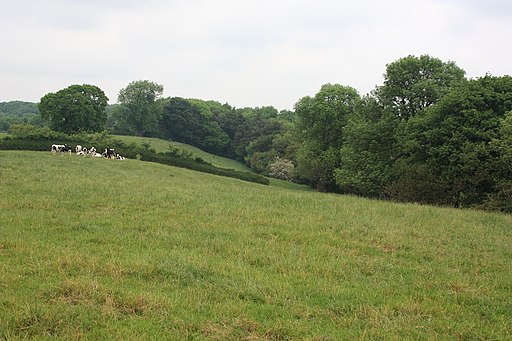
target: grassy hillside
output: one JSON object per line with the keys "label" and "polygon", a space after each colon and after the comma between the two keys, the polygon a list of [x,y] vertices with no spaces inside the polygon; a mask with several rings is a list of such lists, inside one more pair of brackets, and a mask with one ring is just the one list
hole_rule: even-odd
{"label": "grassy hillside", "polygon": [[158,152],[164,152],[169,151],[169,145],[173,145],[190,152],[196,156],[198,156],[218,167],[232,169],[240,171],[251,172],[251,169],[245,165],[241,163],[231,159],[211,154],[189,145],[178,142],[164,140],[155,138],[131,136],[121,136],[117,135],[113,137],[127,143],[135,143],[137,144],[148,143]]}
{"label": "grassy hillside", "polygon": [[[245,172],[254,172],[244,164],[234,160],[208,153],[197,148],[180,142],[168,141],[156,138],[131,136],[124,136],[116,135],[113,137],[126,143],[134,143],[140,145],[144,143],[149,143],[154,150],[158,153],[161,152],[165,152],[169,150],[169,145],[173,145],[189,152],[196,156],[198,156],[217,167],[235,170]],[[312,190],[309,186],[294,183],[273,178],[269,178],[270,182],[270,186],[290,189],[311,191]]]}
{"label": "grassy hillside", "polygon": [[53,155],[43,152],[0,152],[0,338],[73,339],[331,339],[512,339],[512,216],[479,212],[380,202],[351,197],[281,189],[135,160],[120,161]]}

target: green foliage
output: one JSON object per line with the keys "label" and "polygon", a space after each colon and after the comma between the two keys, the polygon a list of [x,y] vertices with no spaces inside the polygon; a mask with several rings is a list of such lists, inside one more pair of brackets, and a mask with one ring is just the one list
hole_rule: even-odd
{"label": "green foliage", "polygon": [[251,153],[248,162],[251,169],[257,173],[262,174],[268,176],[270,171],[269,166],[277,156],[277,154],[274,150],[270,150],[265,152],[255,152]]}
{"label": "green foliage", "polygon": [[407,119],[416,115],[426,108],[434,104],[448,92],[453,85],[460,81],[464,80],[465,71],[460,68],[453,62],[445,62],[427,55],[423,55],[419,57],[411,56],[404,57],[386,66],[386,70],[384,84],[377,89],[376,94],[383,106],[390,109],[399,117],[403,119]]}
{"label": "green foliage", "polygon": [[[405,126],[404,133],[399,137],[399,141],[404,147],[400,162],[407,168],[427,167],[429,173],[446,186],[445,191],[451,195],[450,204],[456,206],[477,206],[483,204],[489,196],[493,196],[503,182],[511,177],[510,167],[502,161],[507,155],[506,135],[508,120],[505,115],[512,109],[512,77],[496,77],[486,76],[478,79],[464,82],[455,87],[423,116],[410,119]],[[424,181],[426,187],[431,180],[419,178],[418,182]]]}
{"label": "green foliage", "polygon": [[38,127],[31,125],[25,125],[17,124],[10,127],[9,132],[10,138],[21,139],[33,140],[44,139],[66,139],[69,137],[65,134],[60,132],[53,131],[48,127]]}
{"label": "green foliage", "polygon": [[105,110],[108,100],[103,91],[96,86],[83,84],[85,85],[72,85],[55,93],[49,93],[42,97],[38,107],[43,119],[49,123],[51,129],[69,134],[83,132],[98,132],[104,129],[107,117]]}
{"label": "green foliage", "polygon": [[314,97],[303,97],[295,106],[298,119],[298,128],[300,136],[304,141],[297,154],[297,174],[301,177],[308,180],[320,190],[335,190],[334,171],[340,167],[340,156],[339,149],[342,145],[343,137],[343,129],[347,121],[347,117],[353,113],[360,100],[359,95],[355,89],[339,85],[324,84]]}
{"label": "green foliage", "polygon": [[373,97],[364,97],[355,112],[348,116],[347,123],[343,130],[344,141],[340,151],[341,167],[336,169],[336,182],[345,193],[349,193],[372,197],[385,197],[384,188],[392,179],[392,170],[397,151],[396,139],[395,135],[399,122],[395,115],[383,109]]}
{"label": "green foliage", "polygon": [[0,102],[0,113],[7,114],[23,115],[26,114],[39,114],[39,110],[36,103],[20,101],[12,101],[8,102]]}
{"label": "green foliage", "polygon": [[250,169],[246,166],[238,161],[208,153],[193,146],[173,141],[167,141],[162,139],[147,137],[125,136],[120,136],[116,135],[115,138],[129,144],[133,143],[139,145],[146,144],[157,153],[165,153],[169,151],[171,146],[175,146],[181,150],[185,150],[191,153],[195,157],[199,157],[217,167],[231,169],[233,169],[244,172],[250,172]]}
{"label": "green foliage", "polygon": [[163,93],[164,86],[147,80],[132,81],[128,86],[120,90],[118,97],[119,106],[114,109],[113,115],[120,123],[125,125],[139,136],[143,136],[147,133],[157,130],[159,120],[161,115],[161,107],[157,101]]}
{"label": "green foliage", "polygon": [[5,132],[9,130],[10,126],[16,124],[29,124],[38,126],[42,126],[43,122],[38,109],[36,103],[17,101],[13,101],[9,102],[0,102],[0,130]]}
{"label": "green foliage", "polygon": [[221,155],[225,153],[229,142],[229,138],[222,130],[219,124],[214,118],[207,104],[198,100],[192,101],[186,99],[174,97],[165,101],[162,117],[160,124],[163,137],[195,146],[209,152],[217,153]]}

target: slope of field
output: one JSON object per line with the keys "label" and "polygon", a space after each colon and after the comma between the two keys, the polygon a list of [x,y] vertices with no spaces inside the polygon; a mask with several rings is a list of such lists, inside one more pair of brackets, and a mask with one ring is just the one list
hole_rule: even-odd
{"label": "slope of field", "polygon": [[[151,147],[158,153],[168,151],[170,145],[172,145],[187,151],[191,153],[195,156],[197,156],[217,167],[235,170],[245,172],[254,172],[244,164],[234,160],[209,153],[197,148],[180,142],[168,141],[156,138],[131,136],[114,135],[113,137],[126,143],[134,143],[141,146],[144,143],[149,143]],[[270,182],[270,186],[290,189],[311,191],[312,189],[307,186],[273,178],[269,178]]]}
{"label": "slope of field", "polygon": [[135,160],[118,161],[67,156],[52,156],[47,152],[0,152],[0,339],[71,339],[280,339],[467,339],[506,340],[512,338],[512,216],[414,205],[401,205],[352,197],[281,189]]}
{"label": "slope of field", "polygon": [[169,144],[190,152],[194,155],[200,157],[206,161],[218,167],[237,170],[240,171],[249,172],[253,171],[248,167],[241,163],[231,159],[211,154],[203,151],[195,147],[185,144],[179,142],[162,140],[163,139],[144,137],[115,135],[114,138],[127,143],[134,143],[136,144],[149,143],[156,152],[165,152],[169,151]]}

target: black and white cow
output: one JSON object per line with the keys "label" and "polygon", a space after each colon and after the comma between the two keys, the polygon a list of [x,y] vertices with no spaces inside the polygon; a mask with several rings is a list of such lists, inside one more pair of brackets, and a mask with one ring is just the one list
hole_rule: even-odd
{"label": "black and white cow", "polygon": [[65,153],[65,152],[69,152],[70,156],[72,152],[72,148],[68,145],[67,144],[61,145],[57,144],[53,144],[51,148],[51,153],[56,154],[57,152],[61,154],[61,155]]}
{"label": "black and white cow", "polygon": [[111,148],[106,148],[102,155],[108,159],[114,159],[116,155],[115,150]]}

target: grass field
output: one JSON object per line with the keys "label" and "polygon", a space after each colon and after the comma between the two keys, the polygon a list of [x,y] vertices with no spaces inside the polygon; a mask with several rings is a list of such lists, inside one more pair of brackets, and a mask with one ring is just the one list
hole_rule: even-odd
{"label": "grass field", "polygon": [[512,333],[512,216],[500,214],[373,201],[360,198],[281,189],[135,160],[118,161],[67,156],[53,156],[44,152],[0,152],[0,339],[154,339],[273,340],[296,339],[334,340],[375,339],[409,339],[511,340]]}
{"label": "grass field", "polygon": [[[189,145],[178,142],[162,140],[162,139],[146,137],[128,136],[114,135],[113,137],[126,143],[134,143],[140,145],[143,143],[149,143],[156,152],[165,152],[169,150],[169,145],[175,146],[187,151],[220,168],[232,169],[244,172],[253,172],[248,166],[235,160],[211,154]],[[311,188],[305,185],[298,184],[273,178],[269,178],[270,182],[270,186],[290,189],[311,191]]]}
{"label": "grass field", "polygon": [[169,145],[173,145],[187,151],[191,152],[193,155],[198,156],[218,167],[247,172],[251,172],[251,169],[244,164],[231,159],[208,153],[189,145],[178,142],[162,140],[163,139],[144,137],[115,135],[114,138],[128,143],[137,143],[135,144],[149,143],[156,152],[165,152],[169,151]]}

